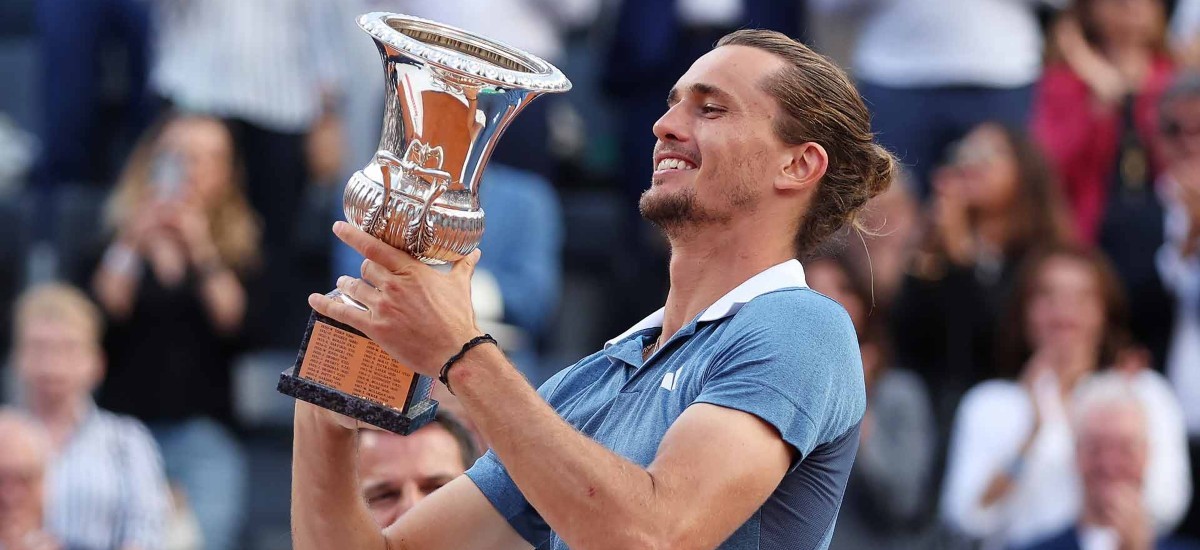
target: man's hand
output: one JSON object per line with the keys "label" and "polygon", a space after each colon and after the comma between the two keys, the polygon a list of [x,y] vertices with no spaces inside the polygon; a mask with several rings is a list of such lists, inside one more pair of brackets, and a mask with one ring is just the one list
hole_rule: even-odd
{"label": "man's hand", "polygon": [[1103,512],[1108,523],[1118,533],[1120,550],[1150,550],[1153,546],[1154,534],[1148,514],[1144,508],[1142,493],[1135,487],[1125,484],[1121,484],[1106,488],[1105,503]]}
{"label": "man's hand", "polygon": [[449,273],[443,273],[390,246],[347,223],[339,221],[334,226],[334,234],[366,258],[362,266],[362,279],[342,276],[337,285],[339,291],[367,307],[367,312],[320,294],[310,295],[309,304],[317,312],[358,329],[379,345],[392,357],[418,373],[437,377],[444,362],[460,350],[463,344],[479,334],[471,301],[470,281],[480,255],[478,250],[459,261]]}
{"label": "man's hand", "polygon": [[967,202],[963,192],[965,175],[961,169],[952,167],[939,169],[934,175],[934,195],[932,207],[933,229],[936,233],[939,243],[950,260],[961,267],[974,263],[976,253],[973,234],[970,225]]}

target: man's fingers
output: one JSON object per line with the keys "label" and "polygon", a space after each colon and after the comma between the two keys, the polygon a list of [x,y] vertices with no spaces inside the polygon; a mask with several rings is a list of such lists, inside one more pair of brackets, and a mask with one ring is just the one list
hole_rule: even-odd
{"label": "man's fingers", "polygon": [[388,280],[398,276],[391,272],[380,264],[369,259],[365,259],[360,268],[362,279],[378,288],[382,287]]}
{"label": "man's fingers", "polygon": [[408,254],[385,243],[350,224],[339,220],[333,227],[333,231],[338,238],[365,257],[381,264],[390,271],[399,271],[420,262]]}
{"label": "man's fingers", "polygon": [[348,276],[340,276],[337,281],[337,289],[347,296],[355,300],[364,305],[369,309],[374,308],[377,304],[380,296],[378,290],[368,284],[364,280]]}
{"label": "man's fingers", "polygon": [[482,253],[480,249],[477,248],[465,256],[452,266],[451,273],[470,279],[477,265]]}
{"label": "man's fingers", "polygon": [[320,294],[311,294],[308,299],[309,305],[320,314],[351,326],[361,331],[368,325],[370,313],[352,306],[340,300]]}

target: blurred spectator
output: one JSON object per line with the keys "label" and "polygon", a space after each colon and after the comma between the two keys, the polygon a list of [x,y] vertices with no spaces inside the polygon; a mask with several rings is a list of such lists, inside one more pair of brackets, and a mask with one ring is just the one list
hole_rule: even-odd
{"label": "blurred spectator", "polygon": [[202,2],[162,2],[156,4],[158,58],[150,79],[155,90],[180,110],[203,113],[229,120],[246,165],[247,190],[252,204],[265,218],[264,241],[269,247],[288,243],[303,188],[311,180],[304,142],[309,131],[318,126],[327,106],[332,107],[342,85],[338,57],[340,46],[331,35],[329,20],[333,3],[314,0],[264,0],[249,2],[234,0],[210,0]]}
{"label": "blurred spectator", "polygon": [[1161,0],[1076,0],[1072,13],[1055,24],[1053,35],[1059,60],[1048,66],[1038,90],[1032,123],[1034,135],[1045,149],[1059,175],[1071,207],[1078,236],[1086,242],[1102,240],[1105,219],[1125,212],[1110,212],[1119,207],[1124,194],[1141,193],[1150,186],[1161,165],[1154,145],[1156,105],[1174,70],[1165,44],[1165,14]]}
{"label": "blurred spectator", "polygon": [[43,530],[45,501],[45,480],[49,459],[49,446],[44,434],[32,420],[12,410],[0,408],[0,441],[4,441],[4,452],[0,452],[0,548],[7,550],[59,550],[63,547],[52,537]]}
{"label": "blurred spectator", "polygon": [[[529,52],[561,67],[566,60],[565,38],[568,32],[592,24],[598,13],[603,0],[490,0],[486,9],[481,9],[477,0],[393,0],[387,10],[419,16],[464,29]],[[551,111],[560,99],[550,94],[529,104],[513,122],[495,148],[492,158],[496,161],[549,178],[553,177],[554,168],[550,119]]]}
{"label": "blurred spectator", "polygon": [[1171,21],[1171,42],[1177,58],[1184,65],[1194,68],[1200,67],[1200,0],[1179,0],[1176,5],[1175,13]]}
{"label": "blurred spectator", "polygon": [[1157,266],[1163,281],[1176,300],[1175,321],[1167,364],[1167,372],[1183,403],[1189,431],[1194,438],[1200,438],[1200,370],[1195,367],[1200,364],[1200,74],[1190,73],[1180,77],[1164,96],[1160,115],[1163,149],[1168,163],[1161,189],[1166,206],[1165,241],[1157,251]]}
{"label": "blurred spectator", "polygon": [[[1200,302],[1200,74],[1188,73],[1180,76],[1163,96],[1160,114],[1162,144],[1167,166],[1159,186],[1166,210],[1164,241],[1157,249],[1157,267],[1162,281],[1174,300],[1174,314],[1166,365],[1166,371],[1181,401],[1191,440],[1193,471],[1200,463],[1200,367]],[[1193,506],[1183,528],[1192,536],[1200,536],[1200,507]]]}
{"label": "blurred spectator", "polygon": [[1018,379],[986,381],[965,394],[955,421],[941,506],[942,517],[953,527],[985,542],[985,547],[1024,546],[1067,529],[1080,513],[1082,494],[1074,462],[1069,411],[1078,384],[1102,367],[1117,364],[1144,406],[1149,421],[1150,464],[1146,476],[1145,501],[1155,532],[1167,533],[1179,522],[1192,494],[1181,411],[1162,376],[1130,359],[1137,355],[1119,355],[1126,347],[1123,297],[1111,268],[1098,252],[1059,247],[1032,257],[1022,268],[998,353]]}
{"label": "blurred spectator", "polygon": [[[41,150],[36,178],[40,184],[54,186],[70,183],[106,184],[127,149],[113,144],[131,144],[148,124],[153,114],[153,102],[146,88],[150,61],[150,38],[149,3],[143,0],[36,0],[35,5],[38,34]],[[113,124],[104,117],[104,95],[114,88],[124,88],[123,123]],[[127,82],[112,83],[116,58],[112,53],[120,53],[120,64],[127,72]]]}
{"label": "blurred spectator", "polygon": [[1147,469],[1151,466],[1149,436],[1151,432],[1148,415],[1130,384],[1120,375],[1106,374],[1097,376],[1083,385],[1075,399],[1072,413],[1072,424],[1075,434],[1075,457],[1083,492],[1082,510],[1074,525],[1058,535],[1031,546],[1027,550],[1137,550],[1198,548],[1193,544],[1157,536],[1145,503]]}
{"label": "blurred spectator", "polygon": [[836,300],[846,309],[858,333],[868,399],[868,407],[861,426],[860,442],[831,545],[833,549],[857,550],[865,548],[880,549],[914,547],[917,536],[913,526],[926,508],[936,443],[935,423],[923,382],[915,374],[891,365],[887,337],[877,314],[872,317],[870,289],[846,260],[836,257],[816,259],[805,263],[806,279],[811,288]]}
{"label": "blurred spectator", "polygon": [[1067,0],[817,0],[815,7],[826,12],[861,11],[864,21],[854,59],[854,72],[873,115],[873,126],[882,142],[912,168],[917,196],[924,200],[931,192],[932,169],[940,161],[947,146],[984,121],[997,121],[1016,128],[1025,124],[1031,102],[1033,85],[1040,74],[1043,42],[1036,11],[1041,6],[1063,7]]}
{"label": "blurred spectator", "polygon": [[345,84],[343,62],[345,44],[332,21],[341,14],[338,0],[206,0],[154,2],[158,55],[150,82],[155,91],[180,110],[219,117],[229,124],[244,165],[246,194],[263,221],[264,279],[251,293],[256,299],[248,326],[257,345],[295,349],[310,311],[305,300],[315,284],[329,279],[324,233],[317,239],[304,240],[309,233],[298,223],[314,216],[325,220],[326,206],[315,200],[309,183],[326,183],[339,178],[343,140],[339,109]]}
{"label": "blurred spectator", "polygon": [[243,279],[256,265],[259,254],[259,226],[243,192],[232,139],[224,124],[213,118],[185,116],[171,118],[147,135],[131,157],[123,177],[108,204],[108,221],[114,233],[93,278],[93,288],[111,323],[106,345],[112,370],[101,391],[101,404],[115,411],[133,415],[147,423],[163,451],[168,476],[183,488],[204,534],[206,549],[232,548],[240,529],[245,484],[244,459],[237,441],[221,422],[230,419],[230,370],[247,310]]}
{"label": "blurred spectator", "polygon": [[103,325],[101,313],[80,290],[60,284],[45,284],[25,292],[16,305],[14,325],[15,362],[27,408],[48,434],[51,456],[48,483],[47,525],[50,532],[68,548],[82,550],[148,550],[162,547],[170,506],[161,455],[148,430],[135,419],[116,415],[95,406],[91,394],[103,378],[104,363],[102,346]]}
{"label": "blurred spectator", "polygon": [[1008,300],[1016,268],[1034,245],[1065,242],[1069,232],[1065,213],[1047,164],[1036,147],[1018,131],[988,122],[972,130],[954,150],[949,166],[937,171],[924,242],[910,268],[894,306],[892,325],[899,362],[922,375],[931,393],[943,435],[960,396],[968,387],[995,375],[993,339],[1002,307]]}
{"label": "blurred spectator", "polygon": [[889,186],[888,190],[870,201],[862,212],[862,225],[874,234],[865,237],[865,253],[848,255],[858,273],[871,273],[873,302],[884,312],[889,311],[901,287],[919,243],[922,221],[922,214],[909,186],[902,183]]}
{"label": "blurred spectator", "polygon": [[1077,0],[1071,13],[1054,27],[1055,44],[1060,60],[1049,65],[1040,89],[1033,123],[1034,131],[1055,165],[1073,213],[1077,233],[1084,242],[1097,242],[1113,263],[1128,295],[1138,298],[1131,303],[1130,322],[1135,338],[1150,349],[1156,369],[1163,365],[1171,322],[1169,299],[1154,268],[1154,252],[1163,237],[1162,209],[1155,191],[1155,179],[1163,167],[1157,140],[1157,104],[1174,71],[1165,41],[1165,9],[1161,0]]}
{"label": "blurred spectator", "polygon": [[359,437],[358,466],[360,488],[377,525],[383,529],[392,524],[420,500],[464,473],[480,455],[472,434],[452,416],[440,412],[433,422],[406,437],[375,430],[362,430]]}

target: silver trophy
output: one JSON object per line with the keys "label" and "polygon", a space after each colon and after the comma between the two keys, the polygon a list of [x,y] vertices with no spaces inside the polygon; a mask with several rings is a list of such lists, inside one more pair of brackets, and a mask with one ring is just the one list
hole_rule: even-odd
{"label": "silver trophy", "polygon": [[[527,104],[541,94],[568,91],[572,84],[557,68],[536,56],[466,31],[412,16],[375,12],[358,17],[358,25],[372,37],[382,57],[385,76],[385,110],[381,140],[372,162],[349,178],[343,198],[346,220],[392,246],[406,251],[428,265],[457,261],[478,247],[486,218],[478,200],[482,172],[504,129]],[[284,393],[396,433],[408,434],[433,419],[438,403],[428,397],[434,381],[396,362],[358,330],[313,312],[295,365],[281,375],[278,390]],[[335,291],[330,295],[352,302]]]}

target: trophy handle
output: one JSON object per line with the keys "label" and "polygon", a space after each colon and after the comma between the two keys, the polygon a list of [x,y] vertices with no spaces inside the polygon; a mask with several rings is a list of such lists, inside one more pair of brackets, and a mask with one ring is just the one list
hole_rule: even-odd
{"label": "trophy handle", "polygon": [[362,222],[363,230],[376,237],[387,231],[385,226],[379,226],[388,222],[395,176],[411,175],[429,184],[428,191],[420,198],[419,209],[409,221],[403,233],[406,249],[415,256],[422,256],[432,245],[435,239],[433,223],[430,219],[431,208],[436,200],[449,189],[452,177],[449,173],[441,169],[444,155],[441,147],[430,147],[414,139],[402,160],[386,150],[376,151],[375,162],[381,169],[383,192],[382,199],[367,212]]}
{"label": "trophy handle", "polygon": [[405,235],[406,245],[414,255],[423,255],[434,242],[434,227],[429,218],[430,209],[434,201],[447,190],[447,185],[440,180],[430,190],[420,207],[419,211],[406,228]]}
{"label": "trophy handle", "polygon": [[369,234],[378,238],[385,228],[378,227],[381,221],[387,222],[391,199],[393,169],[400,173],[403,169],[403,163],[389,152],[381,150],[375,154],[375,162],[380,168],[382,176],[383,192],[379,204],[372,207],[365,215],[362,224],[363,230]]}
{"label": "trophy handle", "polygon": [[404,159],[399,161],[404,170],[429,184],[429,188],[420,205],[420,209],[405,228],[404,237],[407,250],[417,256],[423,256],[432,245],[435,237],[433,225],[429,218],[430,210],[434,202],[448,189],[452,176],[442,169],[444,161],[444,152],[441,146],[433,147],[414,139],[407,148]]}

